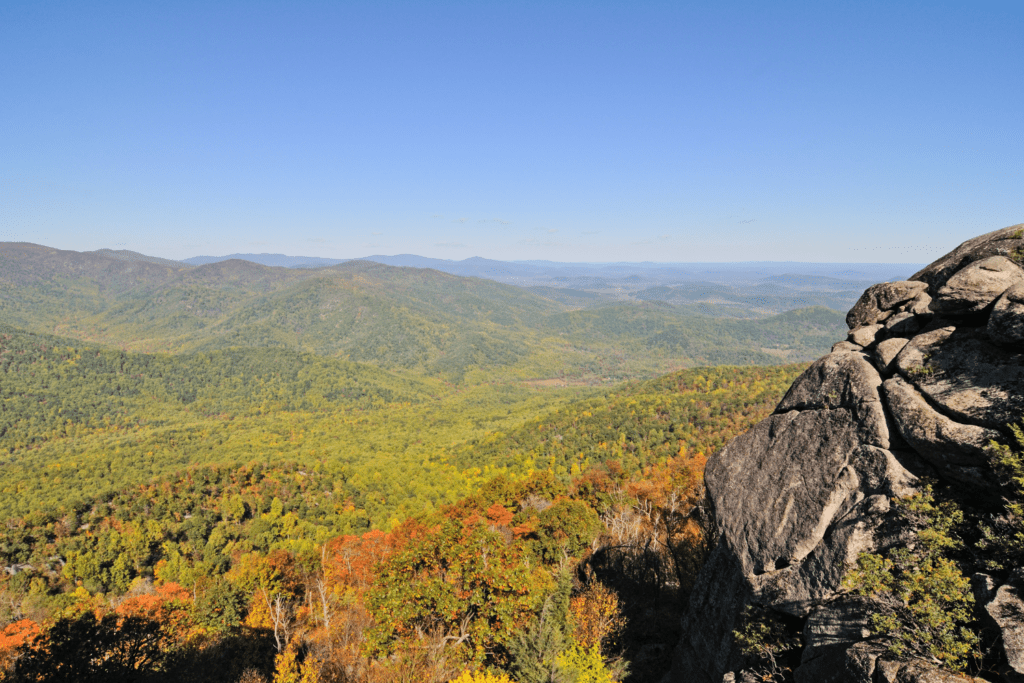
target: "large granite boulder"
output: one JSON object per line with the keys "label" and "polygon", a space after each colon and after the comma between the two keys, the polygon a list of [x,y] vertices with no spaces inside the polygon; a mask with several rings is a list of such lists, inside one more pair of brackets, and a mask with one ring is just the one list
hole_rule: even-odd
{"label": "large granite boulder", "polygon": [[951,252],[937,260],[911,277],[911,281],[926,282],[930,291],[936,292],[956,273],[971,263],[993,256],[1001,256],[1012,257],[1024,249],[1024,224],[1018,224],[974,238],[963,243]]}
{"label": "large granite boulder", "polygon": [[947,325],[924,331],[909,341],[894,361],[901,376],[915,386],[936,408],[958,422],[999,429],[1024,417],[1024,358],[1022,354],[992,344],[984,326]]}
{"label": "large granite boulder", "polygon": [[[804,648],[793,674],[797,682],[889,683],[964,681],[926,661],[894,659],[869,633],[870,601],[850,595],[842,582],[859,553],[901,546],[913,535],[897,523],[891,500],[917,492],[924,477],[938,480],[976,505],[1001,507],[1003,493],[990,461],[989,442],[1006,437],[1008,425],[1024,415],[1024,226],[1015,226],[970,240],[904,282],[881,283],[868,289],[847,316],[851,336],[801,374],[772,415],[730,443],[708,461],[705,479],[717,511],[721,541],[697,580],[667,683],[716,683],[745,680],[752,676],[731,635],[749,604],[803,623]],[[979,599],[979,607],[1005,642],[1007,681],[1024,672],[1024,603],[1016,587],[995,585]]]}
{"label": "large granite boulder", "polygon": [[912,281],[881,283],[868,288],[847,315],[846,322],[851,329],[882,322],[894,314],[898,306],[913,301],[919,296],[927,294],[928,285],[924,282]]}
{"label": "large granite boulder", "polygon": [[948,314],[967,314],[980,312],[992,305],[1003,293],[1015,285],[1024,283],[1024,271],[1015,263],[1004,256],[992,256],[972,263],[952,275],[937,292],[930,305],[931,310]]}
{"label": "large granite boulder", "polygon": [[995,304],[989,318],[986,330],[990,339],[995,343],[1013,348],[1024,348],[1024,284],[1017,284],[1004,291]]}

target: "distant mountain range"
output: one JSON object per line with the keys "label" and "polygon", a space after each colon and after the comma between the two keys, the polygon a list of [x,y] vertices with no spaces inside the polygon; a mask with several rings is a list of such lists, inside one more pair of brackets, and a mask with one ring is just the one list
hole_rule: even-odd
{"label": "distant mountain range", "polygon": [[[233,259],[239,259],[270,266],[293,268],[312,268],[327,267],[353,260],[367,260],[398,267],[430,268],[457,275],[482,277],[502,281],[524,278],[535,279],[569,280],[590,277],[599,277],[610,280],[697,281],[747,283],[771,277],[828,278],[872,283],[906,277],[920,269],[922,264],[835,263],[789,262],[729,262],[685,263],[628,262],[596,263],[540,261],[503,261],[474,257],[458,261],[426,257],[410,254],[388,255],[374,255],[352,259],[338,259],[278,254],[247,254],[237,253],[224,256],[195,256],[176,263],[196,266]],[[133,252],[99,251],[132,255],[134,259],[165,261]]]}
{"label": "distant mountain range", "polygon": [[[659,301],[689,308],[691,313],[714,316],[756,317],[809,306],[823,306],[842,311],[850,308],[865,288],[877,282],[905,279],[920,268],[919,264],[761,262],[715,263],[572,263],[545,261],[501,261],[475,257],[457,261],[402,254],[393,256],[373,255],[350,261],[369,261],[396,267],[428,268],[463,277],[477,277],[526,288],[540,295],[574,307],[590,307],[617,301]],[[179,263],[195,266],[236,259],[277,267],[310,269],[335,266],[351,260],[271,254],[232,254],[224,257],[196,256]],[[133,259],[146,259],[142,254],[132,254]]]}
{"label": "distant mountain range", "polygon": [[[197,266],[121,251],[73,252],[25,243],[0,243],[0,323],[29,331],[63,336],[126,350],[183,353],[245,347],[281,348],[368,363],[396,371],[407,371],[459,381],[489,377],[496,372],[525,379],[535,377],[616,378],[646,376],[682,366],[723,364],[767,364],[815,358],[844,334],[843,316],[829,303],[859,296],[849,281],[804,279],[767,281],[747,289],[716,283],[685,282],[662,286],[640,273],[544,277],[558,285],[514,286],[487,278],[452,275],[435,269],[382,264],[372,259],[357,259],[322,268],[288,268],[232,259]],[[483,270],[502,263],[472,259],[454,263]],[[541,270],[542,266],[503,264]]]}

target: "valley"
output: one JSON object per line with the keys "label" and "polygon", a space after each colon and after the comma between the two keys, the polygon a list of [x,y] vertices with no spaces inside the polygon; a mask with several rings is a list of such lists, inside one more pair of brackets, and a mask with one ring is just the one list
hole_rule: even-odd
{"label": "valley", "polygon": [[[632,681],[656,680],[667,668],[681,604],[708,550],[701,483],[704,459],[769,413],[809,359],[826,351],[846,327],[839,312],[819,306],[751,316],[703,315],[667,301],[608,301],[580,307],[539,290],[431,270],[358,261],[317,268],[283,268],[231,260],[197,266],[8,244],[0,248],[0,514],[7,524],[0,536],[1,657],[43,667],[66,656],[48,635],[55,628],[87,628],[105,640],[75,645],[96,652],[134,636],[128,624],[148,624],[160,633],[145,676],[235,682],[247,674],[286,680],[293,674],[345,681],[451,680],[461,669],[527,667],[520,644],[550,595],[564,594],[563,631],[585,622],[587,610],[607,610],[592,635],[573,630],[578,657],[597,657],[610,672],[629,663]],[[428,638],[460,639],[460,646],[425,646]],[[113,619],[108,626],[88,621],[93,613]]]}

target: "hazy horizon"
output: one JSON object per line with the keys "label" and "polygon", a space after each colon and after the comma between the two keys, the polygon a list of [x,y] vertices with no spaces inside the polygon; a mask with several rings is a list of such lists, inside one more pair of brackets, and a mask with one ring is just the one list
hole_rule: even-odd
{"label": "hazy horizon", "polygon": [[0,238],[78,250],[126,249],[169,259],[247,251],[347,258],[355,254],[411,253],[431,258],[577,262],[930,262],[970,237],[1024,221],[1024,141],[1019,124],[1024,101],[1017,65],[1024,61],[1024,48],[1014,32],[1024,18],[1024,4],[1004,2],[904,4],[713,3],[489,3],[353,2],[340,4],[204,2],[55,5],[14,0],[0,6],[0,85],[6,95],[0,125],[7,133],[0,161]]}
{"label": "hazy horizon", "polygon": [[[369,260],[375,257],[390,258],[411,257],[457,263],[475,260],[481,260],[520,264],[549,264],[553,266],[570,265],[612,266],[619,265],[685,266],[710,265],[741,265],[756,264],[833,265],[837,266],[850,265],[892,267],[910,266],[923,267],[926,262],[814,261],[780,260],[714,261],[560,261],[548,259],[503,259],[474,255],[461,258],[430,257],[409,252],[398,252],[390,254],[373,253],[360,256],[338,257],[325,257],[306,254],[288,254],[280,252],[231,252],[223,254],[196,254],[178,259],[168,259],[188,263],[192,260],[209,258],[223,260],[227,259],[258,256],[263,257],[281,257],[289,259],[304,259],[342,262],[356,260]],[[148,254],[131,250],[116,250],[106,246],[93,250],[85,250],[85,252],[124,251],[150,257],[167,258],[154,254]],[[50,245],[39,245],[59,249],[63,248]]]}

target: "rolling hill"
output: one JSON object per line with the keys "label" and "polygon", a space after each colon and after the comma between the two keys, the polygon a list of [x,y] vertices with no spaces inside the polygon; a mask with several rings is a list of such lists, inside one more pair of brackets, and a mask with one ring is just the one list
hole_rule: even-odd
{"label": "rolling hill", "polygon": [[128,257],[118,253],[62,251],[36,245],[0,243],[0,321],[26,331],[55,334],[109,347],[140,352],[187,353],[245,347],[286,349],[464,382],[557,377],[593,382],[652,375],[682,367],[719,364],[767,364],[805,360],[818,356],[844,332],[841,315],[821,307],[759,319],[717,319],[695,314],[695,308],[658,301],[635,303],[609,302],[580,310],[558,292],[530,290],[479,278],[454,276],[430,269],[390,266],[362,259],[323,268],[290,269],[231,259],[193,267]]}

